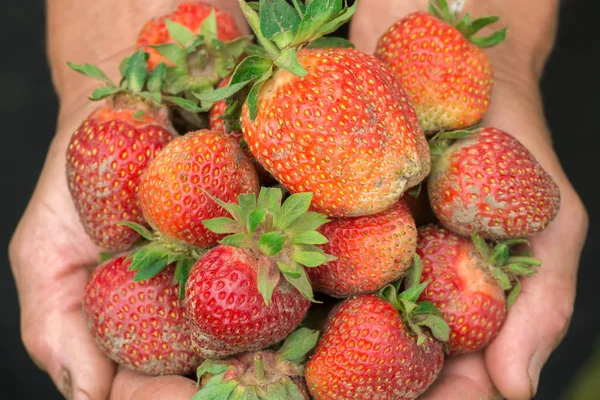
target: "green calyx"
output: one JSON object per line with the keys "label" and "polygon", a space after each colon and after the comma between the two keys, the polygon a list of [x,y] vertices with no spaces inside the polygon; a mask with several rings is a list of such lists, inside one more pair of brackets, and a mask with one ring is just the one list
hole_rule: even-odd
{"label": "green calyx", "polygon": [[282,189],[262,187],[258,198],[253,194],[243,194],[238,197],[238,204],[229,204],[207,194],[230,214],[232,218],[223,217],[202,221],[203,225],[211,231],[220,234],[229,234],[220,243],[250,250],[254,253],[258,260],[258,288],[266,304],[270,304],[273,291],[282,276],[308,299],[314,301],[312,289],[304,267],[312,268],[336,259],[324,253],[318,245],[326,243],[327,239],[316,230],[329,221],[325,215],[308,211],[312,198],[312,193],[302,193],[292,194],[282,203]]}
{"label": "green calyx", "polygon": [[301,380],[304,369],[303,364],[307,355],[317,343],[319,332],[304,328],[299,328],[288,337],[278,351],[267,350],[240,354],[230,359],[222,360],[206,360],[197,368],[197,375],[199,391],[193,396],[192,400],[288,400],[305,400],[306,398],[293,379]]}
{"label": "green calyx", "polygon": [[228,86],[208,93],[195,93],[205,107],[230,96],[252,83],[247,99],[251,121],[255,119],[258,112],[258,95],[262,86],[274,73],[279,67],[301,78],[308,73],[298,60],[297,51],[305,47],[315,48],[326,47],[353,47],[351,43],[343,39],[324,37],[349,20],[356,10],[357,1],[350,7],[342,0],[293,0],[291,5],[284,0],[261,0],[257,2],[248,2],[239,0],[240,6],[260,45],[248,49],[249,54],[236,68]]}
{"label": "green calyx", "polygon": [[174,65],[166,68],[163,90],[164,93],[174,96],[182,95],[188,100],[194,103],[198,101],[192,93],[197,92],[203,93],[212,91],[216,85],[232,71],[237,64],[239,59],[252,41],[252,36],[241,37],[228,42],[223,42],[218,39],[216,14],[214,9],[202,23],[198,35],[194,35],[187,27],[169,20],[165,20],[166,27],[174,43],[167,43],[151,46],[163,56],[170,60]]}
{"label": "green calyx", "polygon": [[450,131],[446,131],[442,130],[432,137],[429,141],[430,153],[432,158],[441,157],[445,152],[451,145],[457,141],[474,136],[476,134],[479,132],[479,124],[472,127],[462,130]]}
{"label": "green calyx", "polygon": [[482,237],[477,234],[472,234],[472,240],[473,244],[480,258],[485,263],[483,267],[487,269],[494,278],[499,284],[503,290],[510,291],[507,298],[507,306],[509,307],[513,304],[521,289],[520,277],[534,275],[537,271],[534,267],[540,267],[542,264],[540,260],[532,257],[526,251],[516,255],[516,246],[529,246],[529,242],[525,239],[511,239],[499,242],[492,248],[488,244]]}
{"label": "green calyx", "polygon": [[483,17],[472,20],[470,14],[466,13],[461,20],[459,17],[459,11],[452,11],[449,6],[447,0],[430,0],[429,5],[429,12],[438,18],[443,20],[452,25],[462,33],[468,41],[481,48],[487,48],[492,47],[502,42],[506,38],[507,26],[485,37],[475,37],[474,35],[483,28],[500,20],[498,16]]}
{"label": "green calyx", "polygon": [[[165,63],[161,63],[149,73],[147,67],[148,54],[142,50],[137,50],[136,52],[122,60],[119,68],[121,75],[121,79],[118,85],[114,82],[97,66],[90,64],[75,64],[68,62],[66,63],[75,71],[94,79],[101,80],[105,85],[94,90],[89,98],[90,100],[95,101],[101,100],[111,96],[116,96],[122,94],[133,96],[156,106],[166,103],[171,103],[190,111],[203,111],[193,102],[182,98],[171,96],[162,96],[162,90],[167,71]],[[138,114],[138,119],[142,116]]]}
{"label": "green calyx", "polygon": [[[434,337],[443,342],[447,342],[449,338],[449,326],[442,317],[440,310],[432,303],[427,301],[418,301],[419,297],[429,283],[429,281],[420,283],[421,279],[422,268],[419,256],[415,255],[410,269],[404,278],[392,284],[388,284],[378,292],[379,297],[388,302],[399,311],[405,324],[413,333],[417,335],[417,344],[421,345],[426,341],[427,337],[423,331],[425,327],[429,329]],[[405,291],[401,292],[400,288],[404,282]]]}
{"label": "green calyx", "polygon": [[139,247],[130,254],[128,258],[131,260],[130,270],[137,271],[134,277],[133,281],[141,281],[152,278],[158,274],[166,267],[171,264],[175,263],[175,278],[179,285],[179,299],[182,300],[185,294],[185,287],[191,268],[195,263],[206,251],[206,249],[194,247],[181,243],[170,241],[163,237],[160,233],[151,231],[145,227],[135,223],[127,221],[118,223],[127,226],[133,229],[145,239],[150,242]]}

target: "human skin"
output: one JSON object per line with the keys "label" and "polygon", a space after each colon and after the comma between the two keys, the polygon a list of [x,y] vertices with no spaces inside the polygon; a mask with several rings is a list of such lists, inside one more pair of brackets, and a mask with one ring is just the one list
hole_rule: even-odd
{"label": "human skin", "polygon": [[[195,390],[193,381],[182,377],[150,377],[115,367],[98,349],[88,331],[81,310],[81,299],[90,270],[96,265],[100,249],[92,244],[84,232],[72,203],[65,178],[65,151],[72,132],[97,105],[86,99],[96,86],[94,82],[69,70],[65,61],[94,63],[115,78],[120,59],[132,51],[137,33],[147,19],[169,12],[179,1],[107,0],[101,2],[57,0],[48,2],[48,53],[54,83],[60,102],[57,130],[33,196],[14,234],[8,251],[19,295],[22,338],[27,350],[38,366],[48,372],[60,391],[71,399],[116,399],[121,400],[152,399],[187,400]],[[486,351],[449,360],[438,381],[424,398],[431,399],[499,399],[499,393],[510,399],[529,399],[535,391],[541,367],[566,331],[573,308],[577,267],[588,224],[585,209],[564,173],[554,152],[543,114],[538,85],[539,78],[553,41],[558,6],[555,0],[543,0],[545,5],[517,0],[467,0],[465,9],[475,15],[500,15],[503,24],[509,25],[509,39],[495,48],[486,50],[494,63],[496,78],[491,107],[485,122],[513,134],[528,147],[560,186],[562,198],[559,215],[546,231],[532,239],[533,251],[545,263],[539,273],[523,281],[523,291],[514,305],[500,334]],[[426,0],[361,0],[351,26],[351,38],[359,50],[371,52],[384,29],[408,13],[426,7]],[[246,29],[236,0],[212,0],[214,4],[234,14],[240,27]]]}

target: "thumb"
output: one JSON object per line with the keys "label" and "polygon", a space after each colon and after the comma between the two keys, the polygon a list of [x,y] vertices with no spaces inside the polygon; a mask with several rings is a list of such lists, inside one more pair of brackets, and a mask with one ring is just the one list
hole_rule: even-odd
{"label": "thumb", "polygon": [[185,377],[173,375],[171,376],[161,376],[155,377],[142,374],[120,367],[115,378],[110,397],[111,400],[160,400],[164,399],[175,400],[189,400],[197,391],[194,381]]}

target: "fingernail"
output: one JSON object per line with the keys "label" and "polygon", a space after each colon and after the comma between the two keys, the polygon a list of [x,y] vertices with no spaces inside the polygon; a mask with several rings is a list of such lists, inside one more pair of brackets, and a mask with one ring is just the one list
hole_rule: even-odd
{"label": "fingernail", "polygon": [[67,400],[72,400],[72,384],[70,372],[64,367],[62,367],[59,372],[57,382],[57,386],[59,390]]}
{"label": "fingernail", "polygon": [[528,367],[528,373],[530,382],[530,386],[531,398],[536,394],[539,382],[542,365],[538,351],[536,351],[530,359]]}

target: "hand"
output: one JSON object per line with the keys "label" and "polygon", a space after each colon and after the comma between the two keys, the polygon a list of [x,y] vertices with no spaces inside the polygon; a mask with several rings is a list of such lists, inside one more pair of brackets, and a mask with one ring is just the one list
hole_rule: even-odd
{"label": "hand", "polygon": [[[522,281],[522,292],[513,306],[499,335],[485,351],[447,360],[439,379],[424,397],[429,400],[442,399],[494,399],[504,397],[511,399],[529,399],[536,393],[541,369],[549,356],[565,335],[573,309],[577,268],[588,225],[588,217],[582,204],[561,167],[554,151],[544,118],[538,84],[539,78],[553,42],[557,8],[555,0],[547,1],[546,7],[538,4],[534,7],[518,0],[492,0],[485,2],[467,1],[465,9],[475,16],[500,15],[500,26],[509,25],[508,39],[496,47],[486,51],[492,60],[495,70],[495,83],[490,109],[483,124],[505,130],[519,139],[533,154],[559,185],[561,193],[561,208],[555,221],[542,233],[531,238],[532,253],[544,263],[538,273]],[[350,38],[361,51],[372,53],[381,34],[396,21],[411,12],[426,9],[427,0],[419,0],[390,2],[386,0],[362,0],[351,25]]]}

